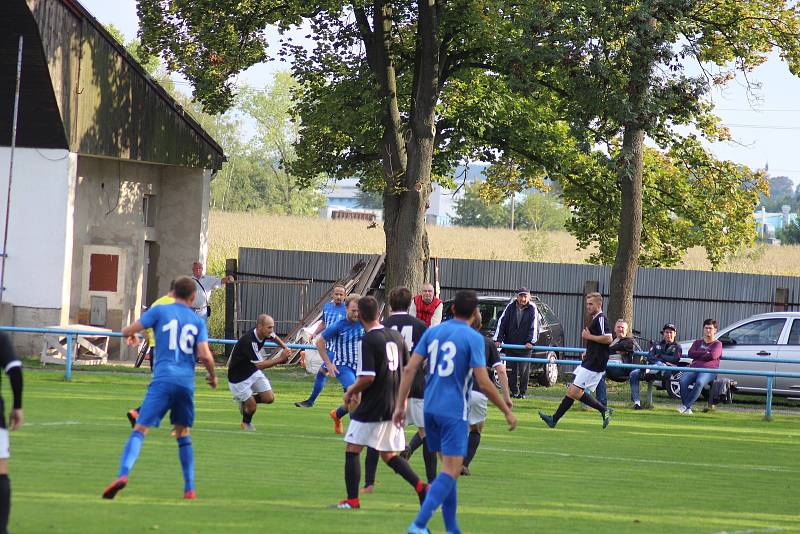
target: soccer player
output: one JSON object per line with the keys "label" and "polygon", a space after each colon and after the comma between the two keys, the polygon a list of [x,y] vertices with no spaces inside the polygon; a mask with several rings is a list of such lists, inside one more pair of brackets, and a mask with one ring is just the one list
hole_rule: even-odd
{"label": "soccer player", "polygon": [[[328,326],[332,325],[346,317],[346,307],[344,302],[346,295],[346,288],[340,284],[333,287],[332,300],[323,306],[322,320],[318,325],[314,335],[318,334]],[[300,407],[307,408],[312,407],[325,386],[327,379],[327,371],[324,364],[318,372],[315,378],[311,393],[308,399],[294,403],[296,407]],[[325,347],[330,357],[336,352],[333,343],[328,343]]]}
{"label": "soccer player", "polygon": [[416,474],[405,459],[397,455],[405,446],[405,439],[402,427],[394,427],[392,420],[402,369],[408,360],[408,352],[404,339],[398,332],[379,324],[379,308],[377,300],[370,295],[359,299],[357,303],[360,321],[366,331],[362,341],[362,350],[355,383],[348,387],[343,397],[344,404],[349,407],[357,403],[351,414],[351,419],[345,439],[347,444],[345,455],[345,479],[347,498],[336,505],[340,509],[360,509],[359,492],[360,472],[359,455],[364,446],[369,446],[377,450],[384,462],[411,485],[422,503],[427,486]]}
{"label": "soccer player", "polygon": [[157,306],[145,312],[137,322],[123,328],[122,332],[131,346],[137,342],[135,334],[146,328],[153,328],[156,335],[157,349],[153,375],[133,430],[123,449],[118,476],[103,492],[102,497],[110,500],[127,485],[130,472],[139,455],[144,438],[151,427],[159,425],[166,412],[170,410],[170,420],[174,427],[184,481],[184,499],[196,499],[194,483],[194,457],[190,431],[194,418],[194,396],[195,360],[200,361],[207,369],[206,381],[213,388],[217,387],[214,361],[208,345],[208,337],[205,319],[196,314],[191,306],[195,295],[195,282],[189,277],[179,277],[175,283],[175,303]]}
{"label": "soccer player", "polygon": [[[148,337],[148,352],[149,362],[151,373],[153,368],[153,361],[155,353],[155,346],[156,344],[155,335],[152,328],[146,329],[146,334]],[[174,280],[172,280],[167,294],[159,298],[152,303],[150,308],[165,304],[171,304],[175,302],[174,293]],[[135,426],[135,422],[138,417],[141,406],[128,411],[126,415],[132,427]]]}
{"label": "soccer player", "polygon": [[[470,398],[469,429],[467,452],[462,469],[461,475],[470,475],[469,465],[474,458],[480,443],[483,428],[487,413],[488,399],[482,392],[477,383],[473,383],[473,387]],[[491,381],[494,382],[495,373],[500,383],[503,394],[503,401],[509,409],[513,408],[513,403],[510,393],[509,384],[505,365],[500,358],[496,345],[490,338],[483,336],[484,341],[487,371]],[[470,324],[474,330],[480,332],[483,320],[480,311],[477,307],[470,320]]]}
{"label": "soccer player", "polygon": [[[242,416],[241,428],[246,431],[255,431],[252,421],[258,403],[270,404],[274,402],[274,395],[270,383],[263,370],[287,361],[292,352],[274,332],[274,320],[270,315],[262,314],[257,317],[256,327],[242,336],[234,346],[228,364],[228,386],[233,396],[233,400],[239,402]],[[262,350],[268,341],[276,343],[282,348],[281,354],[277,358],[264,359]]]}
{"label": "soccer player", "polygon": [[589,293],[586,297],[586,310],[593,317],[589,326],[584,328],[582,332],[582,338],[587,342],[585,355],[581,364],[574,373],[574,379],[556,412],[551,416],[540,410],[539,415],[550,428],[554,428],[560,419],[571,407],[576,399],[586,405],[599,411],[603,418],[602,428],[606,428],[610,422],[613,411],[610,407],[603,405],[586,391],[596,386],[604,376],[609,358],[609,346],[612,341],[612,334],[602,310],[603,299],[601,293]]}
{"label": "soccer player", "polygon": [[9,415],[8,428],[6,426],[5,413],[3,400],[0,395],[0,534],[6,534],[8,521],[10,516],[11,490],[10,481],[8,476],[9,440],[9,430],[14,431],[21,427],[23,423],[22,398],[23,383],[22,366],[15,353],[9,338],[4,332],[0,332],[0,363],[11,384],[13,399],[12,409]]}
{"label": "soccer player", "polygon": [[474,375],[484,393],[504,414],[511,431],[516,427],[516,419],[510,408],[504,403],[487,373],[483,336],[471,328],[468,323],[477,306],[477,294],[471,290],[461,290],[456,293],[453,306],[454,319],[427,330],[420,340],[403,374],[392,422],[401,429],[406,419],[406,400],[417,369],[426,359],[428,364],[424,411],[426,438],[431,451],[441,453],[443,462],[442,471],[431,484],[417,517],[407,530],[411,534],[428,532],[427,523],[438,507],[442,506],[446,532],[460,533],[456,519],[457,507],[457,482],[467,450],[469,395]]}
{"label": "soccer player", "polygon": [[[324,362],[329,374],[337,378],[345,391],[356,381],[355,374],[360,356],[361,340],[364,334],[364,330],[359,319],[358,301],[361,295],[353,293],[348,296],[345,301],[346,309],[346,318],[326,327],[316,341],[317,348]],[[343,434],[341,418],[349,412],[344,406],[340,406],[329,413],[334,423],[334,433]],[[326,346],[329,341],[334,345],[333,360],[327,353]]]}
{"label": "soccer player", "polygon": [[[423,321],[411,316],[408,312],[412,297],[410,290],[404,287],[392,288],[388,295],[390,314],[382,323],[386,328],[390,328],[398,332],[403,339],[409,355],[427,327]],[[420,444],[424,443],[424,421],[422,415],[422,392],[425,382],[424,369],[420,368],[415,378],[408,409],[409,414],[407,423],[415,425],[419,429],[419,433],[415,434],[416,439],[421,432]],[[361,493],[371,493],[374,488],[375,476],[378,463],[378,453],[369,448],[365,462],[365,483]],[[436,475],[436,453],[430,453],[425,446],[424,453],[427,480],[431,482]],[[407,461],[408,457],[401,453],[402,457]]]}

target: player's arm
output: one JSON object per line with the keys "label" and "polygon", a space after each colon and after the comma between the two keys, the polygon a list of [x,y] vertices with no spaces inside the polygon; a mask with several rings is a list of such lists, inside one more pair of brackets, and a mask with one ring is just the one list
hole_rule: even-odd
{"label": "player's arm", "polygon": [[145,328],[141,322],[141,318],[132,324],[127,326],[122,329],[122,334],[126,341],[129,346],[133,345],[138,344],[138,340],[136,334],[144,330]]}
{"label": "player's arm", "polygon": [[17,430],[23,423],[22,400],[23,383],[22,370],[22,365],[16,354],[8,336],[4,334],[0,334],[0,364],[8,377],[11,386],[13,398],[13,406],[9,416],[9,430]]}
{"label": "player's arm", "polygon": [[613,336],[609,333],[605,333],[600,335],[594,335],[589,332],[588,328],[584,328],[582,332],[582,339],[596,342],[601,344],[610,345],[613,340]]}
{"label": "player's arm", "polygon": [[490,379],[487,370],[485,366],[473,367],[473,372],[480,388],[490,401],[502,411],[506,418],[510,431],[514,430],[516,426],[516,418],[509,407],[500,396],[496,388]]}
{"label": "player's arm", "polygon": [[501,388],[503,392],[503,400],[508,407],[511,408],[513,407],[513,401],[510,396],[509,384],[508,381],[507,372],[505,364],[501,362],[493,366],[493,370],[497,375],[500,382]]}
{"label": "player's arm", "polygon": [[397,428],[403,428],[405,421],[406,400],[409,394],[411,386],[414,380],[417,370],[424,360],[424,356],[414,351],[403,372],[395,404],[395,409],[392,420]]}
{"label": "player's arm", "polygon": [[337,334],[338,334],[338,330],[336,330],[337,323],[332,326],[325,329],[315,342],[316,347],[326,366],[331,376],[335,376],[339,373],[337,368],[330,358],[327,352],[326,345],[327,340]]}
{"label": "player's arm", "polygon": [[203,364],[207,371],[206,381],[212,388],[216,388],[218,383],[215,368],[215,363],[207,341],[201,341],[196,344],[196,356],[198,361]]}
{"label": "player's arm", "polygon": [[318,321],[317,326],[314,331],[312,335],[312,336],[316,336],[326,328],[326,323],[323,321]]}

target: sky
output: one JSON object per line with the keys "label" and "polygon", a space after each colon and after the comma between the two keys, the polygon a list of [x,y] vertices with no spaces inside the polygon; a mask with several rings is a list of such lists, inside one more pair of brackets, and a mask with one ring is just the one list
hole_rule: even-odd
{"label": "sky", "polygon": [[[754,93],[748,92],[743,79],[734,80],[724,88],[713,93],[715,111],[732,132],[735,142],[717,143],[710,147],[717,157],[746,165],[753,169],[761,169],[768,165],[770,176],[787,176],[800,185],[800,97],[800,78],[791,75],[785,63],[775,55],[749,76],[749,80],[760,83],[761,87]],[[135,37],[138,27],[135,0],[79,0],[102,24],[114,24],[129,39]],[[258,88],[266,85],[276,70],[287,68],[286,64],[277,61],[252,67],[238,76],[238,81]],[[191,93],[191,88],[185,80],[178,80],[179,87],[187,93]]]}

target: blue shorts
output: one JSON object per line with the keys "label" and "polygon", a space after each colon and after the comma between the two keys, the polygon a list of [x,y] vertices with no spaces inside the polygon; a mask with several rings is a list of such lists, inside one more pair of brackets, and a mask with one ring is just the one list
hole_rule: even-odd
{"label": "blue shorts", "polygon": [[467,452],[468,436],[469,427],[468,421],[458,418],[426,413],[424,415],[425,426],[424,426],[427,444],[430,451],[435,452],[440,452],[444,456],[466,456]]}
{"label": "blue shorts", "polygon": [[341,384],[345,392],[351,385],[355,383],[356,379],[355,370],[348,366],[344,365],[337,365],[336,366],[339,372],[336,377]]}
{"label": "blue shorts", "polygon": [[140,410],[136,423],[148,427],[158,427],[165,414],[170,410],[170,423],[188,427],[193,426],[194,416],[193,389],[166,382],[153,382],[149,386]]}

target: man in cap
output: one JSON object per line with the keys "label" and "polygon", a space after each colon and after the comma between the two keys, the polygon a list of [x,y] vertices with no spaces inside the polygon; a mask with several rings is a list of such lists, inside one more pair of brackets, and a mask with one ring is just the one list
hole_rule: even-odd
{"label": "man in cap", "polygon": [[[516,293],[516,298],[508,304],[498,321],[497,326],[493,339],[498,347],[502,344],[524,345],[526,349],[503,349],[504,355],[530,358],[531,350],[538,337],[540,321],[538,310],[531,301],[529,289],[521,286]],[[510,362],[508,369],[509,389],[512,398],[525,398],[527,390],[530,372],[530,362],[516,362]]]}
{"label": "man in cap", "polygon": [[[677,330],[673,323],[666,323],[661,331],[662,340],[653,345],[647,356],[647,364],[661,366],[676,366],[682,357],[682,348],[675,342]],[[664,380],[670,378],[671,372],[658,373],[652,370],[634,369],[630,375],[631,399],[634,405],[634,410],[641,410],[642,408],[640,397],[640,381],[643,377],[647,380],[659,378],[657,375],[663,375]]]}

